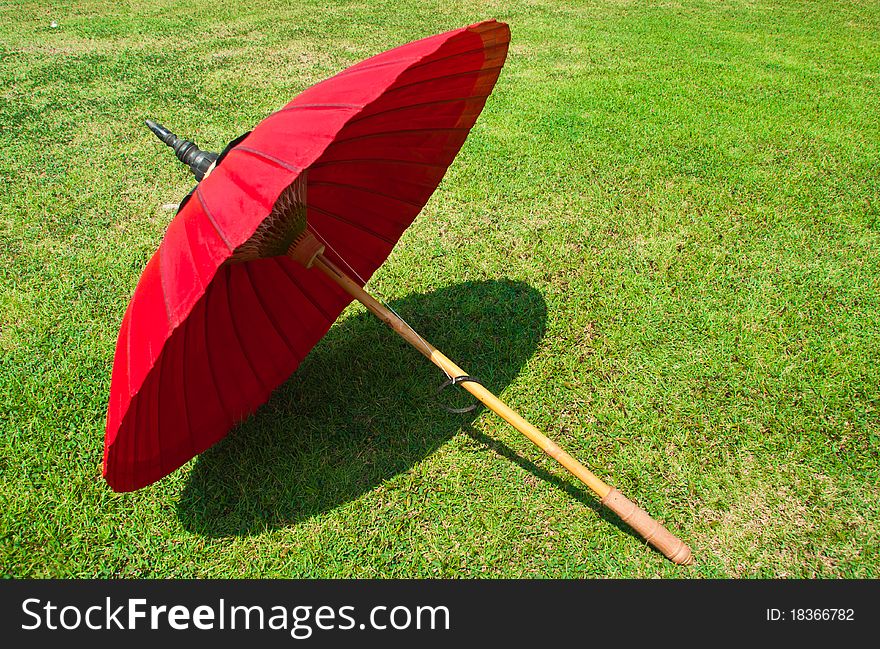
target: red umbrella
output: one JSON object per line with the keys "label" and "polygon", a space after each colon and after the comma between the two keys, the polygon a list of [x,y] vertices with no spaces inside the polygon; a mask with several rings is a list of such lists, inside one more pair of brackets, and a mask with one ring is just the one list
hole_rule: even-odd
{"label": "red umbrella", "polygon": [[400,319],[361,289],[433,193],[475,122],[497,80],[508,50],[509,30],[506,24],[488,21],[404,45],[362,62],[307,90],[230,146],[218,159],[156,126],[150,125],[193,169],[200,182],[170,224],[163,240],[143,272],[122,322],[115,355],[105,438],[104,477],[115,491],[131,491],[155,482],[223,438],[231,428],[265,402],[276,387],[287,379],[354,297],[358,299],[454,379],[580,477],[616,511],[648,537],[646,525],[657,525],[655,544],[675,561],[690,561],[688,548],[615,490],[608,487],[419,336]]}

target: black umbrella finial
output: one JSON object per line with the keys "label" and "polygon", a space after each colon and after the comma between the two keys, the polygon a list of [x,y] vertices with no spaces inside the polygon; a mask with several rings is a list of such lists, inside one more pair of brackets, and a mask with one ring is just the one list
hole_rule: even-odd
{"label": "black umbrella finial", "polygon": [[185,164],[189,166],[197,181],[201,181],[205,176],[208,170],[218,157],[217,153],[201,150],[194,142],[180,138],[163,126],[151,120],[147,119],[145,123],[160,140],[173,149],[178,159]]}

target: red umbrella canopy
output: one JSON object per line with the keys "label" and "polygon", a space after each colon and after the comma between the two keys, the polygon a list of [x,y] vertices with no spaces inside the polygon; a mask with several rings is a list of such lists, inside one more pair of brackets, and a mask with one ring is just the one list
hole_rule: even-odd
{"label": "red umbrella canopy", "polygon": [[120,327],[113,369],[105,439],[103,474],[114,491],[131,491],[155,482],[223,438],[231,428],[263,404],[325,334],[352,298],[335,283],[282,255],[229,264],[258,234],[280,195],[291,186],[303,185],[306,193],[306,219],[310,229],[328,244],[326,255],[340,264],[347,263],[364,281],[374,273],[435,190],[478,117],[496,81],[507,54],[509,28],[501,22],[487,21],[404,45],[361,62],[306,91],[265,120],[228,152],[219,165],[204,179],[168,227],[166,235],[141,276]]}

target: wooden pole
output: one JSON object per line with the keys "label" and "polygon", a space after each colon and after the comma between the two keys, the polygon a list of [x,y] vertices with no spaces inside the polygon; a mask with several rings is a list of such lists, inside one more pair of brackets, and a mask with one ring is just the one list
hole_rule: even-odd
{"label": "wooden pole", "polygon": [[[462,386],[485,405],[513,426],[585,484],[611,509],[624,521],[673,562],[686,565],[692,563],[692,555],[689,547],[653,519],[647,513],[604,482],[482,385],[474,382],[462,382]],[[402,319],[372,297],[358,284],[323,255],[323,247],[312,242],[310,249],[305,241],[296,252],[291,246],[291,256],[310,268],[313,264],[436,365],[453,377],[467,375],[460,367],[413,331]]]}

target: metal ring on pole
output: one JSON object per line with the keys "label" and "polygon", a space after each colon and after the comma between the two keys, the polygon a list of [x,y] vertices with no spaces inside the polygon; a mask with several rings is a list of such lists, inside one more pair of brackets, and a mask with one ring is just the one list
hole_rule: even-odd
{"label": "metal ring on pole", "polygon": [[[466,382],[471,382],[483,385],[479,380],[471,376],[463,375],[448,379],[439,386],[437,390],[437,396],[447,387]],[[461,408],[453,408],[440,403],[438,398],[438,405],[445,410],[454,414],[464,414],[473,411],[480,405],[479,401],[469,406]]]}

